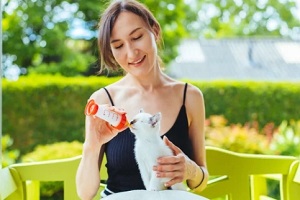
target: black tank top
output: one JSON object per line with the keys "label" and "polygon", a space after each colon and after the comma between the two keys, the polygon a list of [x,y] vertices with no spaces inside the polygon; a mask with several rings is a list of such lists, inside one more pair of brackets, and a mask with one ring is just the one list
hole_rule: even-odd
{"label": "black tank top", "polygon": [[[105,152],[107,160],[107,164],[106,164],[108,175],[107,188],[113,192],[119,192],[140,189],[145,189],[139,171],[138,166],[135,159],[134,152],[134,147],[135,137],[128,127],[127,129],[121,132],[115,137],[105,145]],[[188,121],[186,113],[185,102],[187,83],[186,83],[184,88],[183,97],[183,103],[177,117],[176,121],[168,132],[164,134],[171,141],[178,147],[188,156],[193,159],[191,142],[188,133]],[[114,106],[113,101],[109,93],[106,88],[104,88],[107,93],[112,105]]]}

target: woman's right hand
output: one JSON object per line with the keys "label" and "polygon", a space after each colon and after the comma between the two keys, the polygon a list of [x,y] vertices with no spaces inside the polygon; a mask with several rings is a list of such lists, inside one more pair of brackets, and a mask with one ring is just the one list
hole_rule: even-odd
{"label": "woman's right hand", "polygon": [[[93,116],[86,116],[85,127],[86,136],[85,137],[85,144],[91,148],[98,148],[102,146],[104,144],[108,142],[113,138],[121,131],[122,131],[128,127],[124,127],[123,129],[117,129],[112,126],[107,122],[97,117]],[[124,114],[127,113],[123,110],[115,107],[107,105],[109,110],[113,111],[120,114]]]}
{"label": "woman's right hand", "polygon": [[[104,153],[104,144],[111,140],[114,137],[122,130],[126,129],[126,127],[121,130],[118,130],[105,121],[99,118],[92,115],[86,115],[85,126],[85,141],[83,145],[82,159],[81,159],[76,175],[76,180],[77,192],[81,199],[93,199],[99,189],[99,185],[101,177],[99,175],[99,169],[101,165]],[[112,106],[107,105],[109,110],[116,112],[120,114],[125,114],[125,111]]]}

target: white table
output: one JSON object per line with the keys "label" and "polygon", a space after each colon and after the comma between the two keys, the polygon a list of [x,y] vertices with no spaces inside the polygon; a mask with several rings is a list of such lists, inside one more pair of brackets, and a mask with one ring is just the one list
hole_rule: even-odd
{"label": "white table", "polygon": [[134,190],[132,191],[122,192],[110,195],[102,199],[105,200],[208,200],[208,199],[192,193],[191,192],[176,190],[170,190],[156,191],[138,190]]}

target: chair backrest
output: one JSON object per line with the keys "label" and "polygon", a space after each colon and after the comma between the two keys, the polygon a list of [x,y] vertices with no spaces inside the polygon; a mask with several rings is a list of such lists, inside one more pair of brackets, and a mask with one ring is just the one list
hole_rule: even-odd
{"label": "chair backrest", "polygon": [[[257,194],[267,192],[265,191],[260,191],[259,186],[263,186],[258,181],[254,181],[253,177],[269,174],[277,174],[281,175],[281,184],[284,186],[281,188],[282,198],[292,200],[292,198],[287,198],[291,190],[287,186],[292,184],[288,177],[291,176],[291,166],[295,163],[294,170],[298,167],[299,161],[295,157],[287,156],[280,156],[249,154],[242,154],[229,151],[214,147],[206,147],[208,168],[210,175],[213,179],[209,181],[209,186],[200,194],[210,199],[227,195],[229,199],[239,200],[237,199],[249,200],[264,194]],[[300,191],[300,184],[296,185],[293,185],[295,191],[296,189]]]}
{"label": "chair backrest", "polygon": [[287,199],[293,200],[300,199],[300,161],[298,160],[292,164],[287,178],[287,186],[286,186],[288,191],[287,195],[288,197]]}
{"label": "chair backrest", "polygon": [[17,171],[19,177],[15,176],[14,177],[15,180],[18,180],[23,184],[19,185],[19,191],[20,189],[25,197],[13,198],[9,195],[9,199],[26,199],[35,200],[40,199],[40,195],[39,186],[40,181],[62,181],[64,186],[64,199],[69,200],[74,200],[79,199],[77,195],[76,190],[75,176],[81,157],[81,156],[71,158],[39,162],[27,163],[15,164],[10,167],[10,172]]}

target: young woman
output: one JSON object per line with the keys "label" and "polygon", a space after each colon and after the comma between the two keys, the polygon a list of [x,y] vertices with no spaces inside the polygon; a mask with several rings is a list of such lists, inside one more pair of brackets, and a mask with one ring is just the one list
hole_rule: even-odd
{"label": "young woman", "polygon": [[[161,68],[161,61],[158,55],[158,46],[161,39],[161,29],[159,24],[148,9],[139,2],[132,0],[114,1],[102,15],[99,26],[99,35],[98,42],[102,65],[101,70],[106,67],[114,70],[120,67],[127,73],[119,81],[98,90],[93,93],[90,98],[95,100],[99,104],[108,104],[119,113],[125,112],[129,120],[143,108],[145,112],[153,113],[162,112],[161,135],[165,142],[174,151],[174,156],[158,158],[157,165],[152,169],[156,171],[157,177],[167,177],[171,179],[166,185],[167,187],[179,182],[186,181],[189,188],[200,191],[206,187],[208,176],[206,165],[204,128],[205,112],[203,95],[199,89],[192,85],[175,80],[164,74]],[[83,147],[82,159],[77,172],[76,182],[78,195],[84,200],[91,199],[96,195],[100,182],[99,171],[104,153],[106,154],[108,175],[107,187],[102,194],[102,197],[115,193],[140,189],[145,189],[134,156],[134,136],[128,128],[120,131],[115,129],[104,121],[90,116],[86,116],[85,141]]]}

